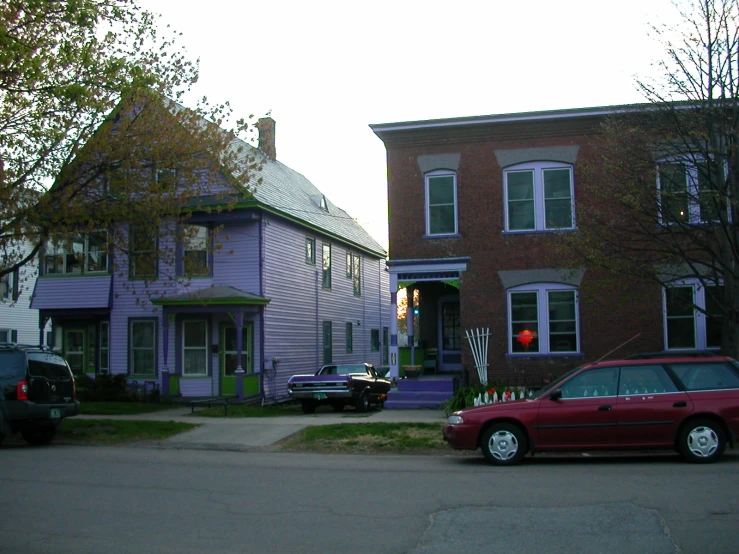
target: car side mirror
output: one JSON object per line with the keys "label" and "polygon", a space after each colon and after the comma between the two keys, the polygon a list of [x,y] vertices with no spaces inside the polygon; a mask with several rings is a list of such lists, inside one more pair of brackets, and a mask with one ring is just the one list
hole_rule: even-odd
{"label": "car side mirror", "polygon": [[562,398],[563,396],[561,389],[558,389],[554,391],[549,395],[550,400],[558,400]]}

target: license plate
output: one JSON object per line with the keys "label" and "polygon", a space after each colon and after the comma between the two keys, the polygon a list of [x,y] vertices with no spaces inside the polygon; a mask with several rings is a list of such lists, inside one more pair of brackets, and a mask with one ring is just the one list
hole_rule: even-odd
{"label": "license plate", "polygon": [[323,400],[327,398],[327,395],[324,393],[314,393],[313,396],[314,399],[319,400]]}
{"label": "license plate", "polygon": [[61,413],[60,409],[50,409],[50,417],[53,419],[57,419],[61,417]]}

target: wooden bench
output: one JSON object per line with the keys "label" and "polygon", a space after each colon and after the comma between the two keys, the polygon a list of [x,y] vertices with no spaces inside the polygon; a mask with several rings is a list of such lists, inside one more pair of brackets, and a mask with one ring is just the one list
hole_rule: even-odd
{"label": "wooden bench", "polygon": [[204,406],[209,408],[215,405],[224,405],[224,416],[228,416],[228,408],[229,400],[232,400],[238,398],[237,395],[224,395],[226,396],[221,396],[202,399],[194,400],[190,400],[191,410],[191,414],[194,414],[195,407],[202,407]]}

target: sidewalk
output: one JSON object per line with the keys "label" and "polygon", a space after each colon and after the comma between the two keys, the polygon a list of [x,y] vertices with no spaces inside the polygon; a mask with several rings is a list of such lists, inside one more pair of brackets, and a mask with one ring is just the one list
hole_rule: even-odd
{"label": "sidewalk", "polygon": [[338,413],[331,412],[308,415],[285,416],[262,418],[229,418],[197,417],[197,409],[194,415],[190,415],[191,409],[183,406],[175,409],[127,416],[79,415],[75,419],[151,420],[156,421],[174,421],[199,424],[198,428],[159,442],[154,445],[164,448],[204,449],[246,451],[254,449],[264,449],[309,426],[336,424],[341,423],[384,422],[408,422],[437,423],[441,426],[446,419],[442,410],[375,410],[362,414],[349,410]]}

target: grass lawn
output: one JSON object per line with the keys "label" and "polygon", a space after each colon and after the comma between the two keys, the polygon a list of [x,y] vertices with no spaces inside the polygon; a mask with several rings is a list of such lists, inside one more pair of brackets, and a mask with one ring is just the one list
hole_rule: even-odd
{"label": "grass lawn", "polygon": [[62,430],[54,441],[112,445],[117,444],[126,444],[134,442],[149,440],[160,440],[169,438],[178,434],[199,427],[195,424],[166,421],[142,421],[98,420],[85,420],[69,418],[64,421]]}
{"label": "grass lawn", "polygon": [[279,448],[284,451],[307,451],[323,453],[365,454],[425,454],[446,455],[455,452],[443,441],[440,424],[430,423],[368,423],[357,424],[339,424],[309,427],[282,441]]}
{"label": "grass lawn", "polygon": [[80,414],[87,415],[134,415],[144,413],[148,413],[178,408],[177,404],[170,402],[112,402],[114,401],[106,402],[80,401]]}

